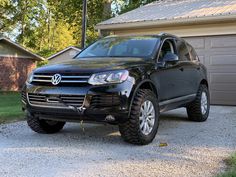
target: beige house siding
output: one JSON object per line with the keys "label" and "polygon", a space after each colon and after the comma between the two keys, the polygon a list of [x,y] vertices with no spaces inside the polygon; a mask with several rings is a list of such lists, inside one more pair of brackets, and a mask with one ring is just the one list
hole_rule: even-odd
{"label": "beige house siding", "polygon": [[51,59],[49,61],[50,64],[60,63],[66,61],[72,60],[74,56],[79,52],[73,49],[70,49],[66,51],[59,55],[58,55]]}
{"label": "beige house siding", "polygon": [[157,34],[161,32],[165,32],[177,35],[178,36],[184,37],[193,36],[202,36],[221,35],[236,34],[236,21],[234,22],[226,23],[220,22],[222,23],[213,24],[215,23],[207,24],[203,24],[187,25],[183,25],[179,26],[175,25],[172,26],[171,24],[167,26],[163,27],[150,27],[136,28],[134,29],[130,28],[120,29],[116,29],[110,30],[110,34],[119,35],[123,35],[142,34]]}
{"label": "beige house siding", "polygon": [[32,56],[26,52],[23,51],[10,43],[3,40],[1,40],[0,43],[0,56],[5,57],[19,57],[28,58],[32,58]]}

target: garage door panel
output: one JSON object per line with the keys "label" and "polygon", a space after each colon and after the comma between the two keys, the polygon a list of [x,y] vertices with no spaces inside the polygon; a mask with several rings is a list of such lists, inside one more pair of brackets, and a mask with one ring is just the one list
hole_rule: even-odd
{"label": "garage door panel", "polygon": [[[219,67],[208,67],[208,75],[210,75],[212,73],[225,74],[225,73],[227,74],[228,73],[233,73],[231,74],[235,73],[235,67],[233,66],[229,67],[231,66],[226,67],[222,66],[217,66]],[[227,73],[226,73],[226,70],[227,70]]]}
{"label": "garage door panel", "polygon": [[200,38],[189,38],[185,40],[191,44],[191,45],[195,47],[195,49],[204,49],[205,47],[205,41],[203,37],[198,37]]}
{"label": "garage door panel", "polygon": [[235,91],[236,93],[236,84],[232,84],[222,83],[211,83],[210,86],[212,88],[209,88],[213,91]]}
{"label": "garage door panel", "polygon": [[197,37],[192,37],[186,39],[196,50],[201,62],[207,67],[208,71],[208,76],[210,88],[211,98],[211,103],[213,104],[232,105],[236,105],[236,35],[226,35],[224,36],[219,36]]}
{"label": "garage door panel", "polygon": [[204,53],[210,55],[210,56],[215,55],[236,55],[236,53],[235,48],[215,48],[211,49],[208,49],[204,51]]}
{"label": "garage door panel", "polygon": [[210,83],[227,83],[231,84],[236,83],[236,73],[210,73]]}
{"label": "garage door panel", "polygon": [[198,56],[201,63],[205,64],[205,57],[200,55]]}
{"label": "garage door panel", "polygon": [[208,36],[209,41],[210,39],[211,48],[226,48],[230,47],[235,48],[236,44],[236,36],[220,36],[216,37],[211,37],[209,38]]}
{"label": "garage door panel", "polygon": [[213,55],[215,56],[211,56],[210,59],[210,64],[212,67],[212,65],[216,66],[220,66],[224,65],[222,66],[235,65],[236,67],[236,55]]}
{"label": "garage door panel", "polygon": [[223,105],[221,104],[230,105],[235,105],[236,92],[232,91],[233,92],[229,91],[225,92],[226,91],[211,91],[211,103],[214,104],[218,104]]}

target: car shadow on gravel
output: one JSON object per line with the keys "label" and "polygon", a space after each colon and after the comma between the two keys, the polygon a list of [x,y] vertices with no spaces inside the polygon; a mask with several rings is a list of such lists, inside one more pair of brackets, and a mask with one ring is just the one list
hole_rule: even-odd
{"label": "car shadow on gravel", "polygon": [[[102,124],[92,124],[88,123],[80,124],[69,123],[69,126],[67,126],[63,129],[62,133],[71,134],[76,134],[84,136],[90,136],[91,138],[100,137],[120,137],[120,135],[118,125]],[[192,122],[188,120],[187,115],[181,114],[182,115],[172,113],[166,113],[161,115],[160,118],[160,124],[165,124],[164,126],[169,124],[169,122]]]}
{"label": "car shadow on gravel", "polygon": [[[130,146],[131,145],[123,141],[119,132],[119,130],[118,125],[100,124],[82,123],[84,124],[76,123],[67,123],[66,125],[61,132],[54,134],[46,134],[48,135],[43,134],[39,134],[32,132],[26,135],[22,135],[26,138],[35,139],[35,141],[44,141],[48,138],[49,141],[52,137],[54,142],[66,141],[70,140],[74,141],[90,143],[94,142],[98,143],[100,142],[102,143],[121,144]],[[167,113],[161,114],[160,119],[160,124],[158,132],[156,137],[153,142],[158,141],[159,141],[159,139],[162,135],[162,134],[166,135],[168,131],[169,130],[174,131],[174,129],[178,129],[178,124],[180,124],[184,122],[190,122],[187,118],[185,111],[181,110],[183,111],[176,111],[171,111]]]}
{"label": "car shadow on gravel", "polygon": [[[42,136],[44,140],[47,136],[52,137],[58,137],[55,141],[61,141],[61,139],[69,139],[77,141],[81,143],[83,142],[90,143],[94,142],[99,143],[118,144],[122,144],[126,146],[133,146],[123,141],[119,132],[119,130],[118,125],[101,124],[97,124],[83,123],[82,125],[78,123],[67,123],[63,130],[57,134],[47,135],[34,134],[34,133],[27,136],[38,136],[35,138],[40,139]],[[187,118],[187,116],[183,114],[176,114],[172,112],[173,113],[166,113],[160,116],[160,124],[158,133],[155,139],[154,138],[154,143],[159,143],[159,139],[162,135],[162,134],[166,135],[166,133],[170,128],[172,132],[174,129],[178,129],[178,124],[182,122],[190,122]]]}
{"label": "car shadow on gravel", "polygon": [[182,115],[167,113],[163,114],[161,114],[160,119],[160,121],[173,121],[186,122],[190,122],[188,118],[187,119],[187,115]]}

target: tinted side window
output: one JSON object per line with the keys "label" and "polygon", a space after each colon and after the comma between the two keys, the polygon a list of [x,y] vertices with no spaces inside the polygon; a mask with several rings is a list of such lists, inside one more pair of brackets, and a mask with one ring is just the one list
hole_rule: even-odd
{"label": "tinted side window", "polygon": [[163,61],[164,56],[168,53],[172,53],[176,54],[176,50],[175,48],[174,41],[172,39],[169,39],[165,40],[161,48],[159,55],[159,62]]}
{"label": "tinted side window", "polygon": [[188,44],[187,43],[188,49],[189,50],[192,60],[199,60],[199,58],[196,52],[192,46]]}
{"label": "tinted side window", "polygon": [[191,60],[189,52],[187,47],[184,41],[178,40],[176,42],[176,46],[178,53],[180,62],[181,61],[189,61]]}

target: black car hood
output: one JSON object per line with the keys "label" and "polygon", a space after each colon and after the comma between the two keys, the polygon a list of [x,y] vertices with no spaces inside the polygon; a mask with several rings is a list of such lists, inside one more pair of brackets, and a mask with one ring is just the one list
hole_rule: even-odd
{"label": "black car hood", "polygon": [[107,58],[93,58],[75,59],[65,62],[56,64],[48,65],[38,68],[33,72],[38,73],[91,73],[104,71],[113,70],[124,69],[132,67],[134,67],[147,64],[147,60],[140,58],[111,58],[105,57]]}

